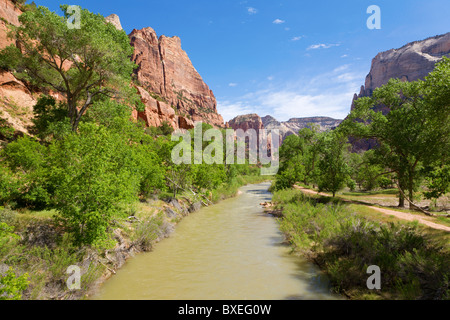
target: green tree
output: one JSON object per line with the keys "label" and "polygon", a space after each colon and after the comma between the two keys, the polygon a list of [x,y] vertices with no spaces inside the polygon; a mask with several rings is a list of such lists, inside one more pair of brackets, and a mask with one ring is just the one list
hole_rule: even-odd
{"label": "green tree", "polygon": [[280,169],[277,176],[276,187],[278,189],[291,188],[295,183],[300,182],[307,184],[315,182],[318,168],[317,166],[319,157],[320,135],[317,129],[313,126],[310,128],[301,129],[298,135],[292,135],[287,137],[280,148]]}
{"label": "green tree", "polygon": [[51,169],[49,180],[55,188],[54,197],[54,204],[59,213],[58,217],[74,235],[78,243],[91,244],[105,237],[113,218],[121,214],[123,205],[136,200],[139,188],[140,176],[129,142],[123,135],[113,133],[106,128],[92,123],[81,123],[79,133],[71,133],[63,140],[56,140],[49,147],[50,158],[49,162]]}
{"label": "green tree", "polygon": [[43,208],[50,203],[51,192],[48,189],[48,169],[46,161],[47,148],[34,139],[27,136],[25,136],[13,142],[8,144],[2,151],[0,155],[13,174],[5,176],[10,177],[9,182],[10,186],[17,186],[10,190],[10,200],[16,201],[19,206],[25,206],[33,208]]}
{"label": "green tree", "polygon": [[40,6],[35,10],[26,11],[19,18],[20,26],[11,26],[12,30],[10,36],[15,39],[18,47],[11,46],[3,50],[0,56],[3,67],[9,63],[9,68],[19,71],[18,76],[42,88],[50,89],[60,93],[66,98],[67,114],[73,130],[76,131],[81,119],[89,107],[100,97],[130,98],[135,96],[129,85],[135,64],[129,59],[134,49],[130,46],[128,37],[124,31],[119,31],[111,24],[106,22],[103,16],[92,13],[85,9],[81,9],[81,29],[69,27],[70,14],[67,12],[68,6],[63,4],[61,8],[64,13],[63,18],[45,7]]}
{"label": "green tree", "polygon": [[[450,145],[450,96],[449,92],[450,74],[450,59],[446,58],[437,64],[436,68],[424,81],[408,82],[403,82],[393,79],[386,85],[376,89],[372,97],[361,98],[356,101],[356,108],[345,122],[344,127],[349,128],[353,135],[363,138],[376,139],[379,145],[376,149],[378,155],[379,163],[396,174],[396,178],[400,191],[400,201],[399,206],[404,206],[404,199],[403,194],[407,194],[413,208],[414,192],[419,185],[427,167],[435,166],[437,161],[442,165],[448,164]],[[390,111],[386,114],[374,111],[374,106],[383,105],[389,107]]]}
{"label": "green tree", "polygon": [[332,192],[334,198],[337,191],[343,189],[348,180],[350,172],[345,154],[348,148],[348,144],[346,142],[346,137],[339,132],[335,131],[331,131],[322,136],[321,143],[321,147],[319,165],[319,176],[318,181],[319,191],[325,191]]}
{"label": "green tree", "polygon": [[67,107],[62,103],[57,104],[56,100],[50,96],[43,95],[38,100],[36,104],[33,108],[34,117],[32,121],[34,125],[33,132],[40,138],[44,140],[48,137],[53,137],[60,138],[70,131],[70,123],[67,117]]}

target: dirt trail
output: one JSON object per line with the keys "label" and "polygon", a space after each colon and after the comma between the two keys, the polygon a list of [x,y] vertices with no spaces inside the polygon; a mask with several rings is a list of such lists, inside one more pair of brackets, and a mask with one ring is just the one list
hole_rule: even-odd
{"label": "dirt trail", "polygon": [[[368,205],[368,207],[377,211],[384,214],[394,216],[400,219],[411,221],[417,221],[422,224],[426,225],[434,229],[450,232],[450,227],[444,225],[438,224],[428,220],[427,218],[415,215],[409,213],[392,210]],[[307,194],[316,195],[320,195],[330,197],[330,195],[325,193],[319,193],[316,191],[304,188],[299,186],[295,186],[295,188]],[[342,201],[347,202],[353,202],[350,200],[341,199]]]}

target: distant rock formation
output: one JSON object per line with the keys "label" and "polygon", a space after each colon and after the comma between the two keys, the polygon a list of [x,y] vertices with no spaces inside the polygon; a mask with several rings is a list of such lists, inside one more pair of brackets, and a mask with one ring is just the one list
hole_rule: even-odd
{"label": "distant rock formation", "polygon": [[311,126],[311,124],[316,125],[321,133],[322,132],[332,130],[339,126],[342,120],[338,120],[327,117],[319,117],[297,118],[290,119],[289,121],[283,122],[278,121],[270,115],[261,118],[256,114],[249,114],[236,117],[227,123],[227,126],[234,129],[234,130],[241,129],[245,131],[249,129],[254,129],[258,131],[262,129],[272,130],[277,129],[280,133],[281,140],[284,140],[287,136],[297,134],[300,130]]}
{"label": "distant rock formation", "polygon": [[299,131],[303,129],[311,126],[311,124],[317,126],[320,133],[325,131],[332,130],[339,126],[342,121],[343,120],[339,120],[327,117],[317,117],[297,118],[293,118],[285,122],[279,122],[271,116],[267,116],[262,118],[263,124],[266,129],[276,129],[280,130],[283,140],[289,135],[298,134]]}
{"label": "distant rock formation", "polygon": [[[164,36],[157,37],[156,33],[151,27],[140,30],[133,30],[129,35],[131,43],[135,49],[132,59],[138,66],[136,77],[140,87],[140,91],[145,90],[152,97],[146,99],[152,105],[158,104],[165,109],[172,108],[175,112],[175,117],[171,117],[174,128],[181,127],[190,127],[193,123],[201,121],[217,127],[224,127],[223,117],[217,113],[217,103],[214,95],[194,67],[187,54],[181,47],[181,39],[175,36],[171,38]],[[151,109],[146,114],[152,114]]]}
{"label": "distant rock formation", "polygon": [[450,55],[450,32],[443,35],[428,38],[422,41],[416,41],[408,44],[398,49],[393,49],[380,53],[373,59],[371,69],[366,78],[365,85],[361,87],[360,93],[354,95],[352,106],[353,111],[355,100],[361,97],[371,97],[375,89],[384,85],[392,78],[399,79],[403,81],[414,81],[425,78],[434,68],[436,63],[444,57]]}
{"label": "distant rock formation", "polygon": [[[355,106],[355,101],[362,97],[371,97],[375,89],[384,85],[392,78],[404,81],[414,81],[425,78],[428,74],[434,70],[435,64],[445,56],[450,56],[450,33],[445,34],[433,37],[420,41],[409,43],[398,49],[393,49],[380,53],[373,59],[371,69],[366,78],[365,85],[361,87],[360,93],[354,95],[351,108],[352,111]],[[351,139],[354,151],[367,150],[376,146],[376,141],[372,140],[359,140]],[[386,106],[380,105],[374,108],[375,111],[381,111],[386,114],[390,111]]]}
{"label": "distant rock formation", "polygon": [[108,22],[112,24],[116,27],[117,30],[123,30],[120,20],[119,16],[115,14],[112,14],[107,17],[104,19]]}
{"label": "distant rock formation", "polygon": [[264,129],[264,127],[262,119],[256,114],[249,114],[247,115],[241,115],[236,117],[227,123],[227,127],[231,128],[235,130],[242,129],[244,132],[250,129],[254,129],[257,133],[262,129]]}

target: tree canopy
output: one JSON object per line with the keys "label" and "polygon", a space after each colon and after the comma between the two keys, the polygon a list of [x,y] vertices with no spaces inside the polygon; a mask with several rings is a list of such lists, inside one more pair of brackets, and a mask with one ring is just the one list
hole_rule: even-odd
{"label": "tree canopy", "polygon": [[129,98],[133,97],[133,91],[130,86],[131,78],[135,65],[129,58],[133,54],[133,49],[125,32],[117,30],[112,24],[106,22],[103,16],[80,8],[80,28],[71,27],[72,20],[67,5],[62,5],[63,17],[42,6],[25,12],[19,17],[20,26],[11,26],[10,37],[16,40],[17,46],[11,46],[4,49],[0,55],[1,67],[16,71],[18,76],[36,86],[60,93],[64,96],[67,104],[67,114],[72,126],[72,130],[76,131],[82,117],[97,99],[102,97]]}

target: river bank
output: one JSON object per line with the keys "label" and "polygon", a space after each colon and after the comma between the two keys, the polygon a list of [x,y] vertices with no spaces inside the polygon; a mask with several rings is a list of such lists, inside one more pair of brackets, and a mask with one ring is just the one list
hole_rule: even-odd
{"label": "river bank", "polygon": [[[282,190],[274,193],[273,203],[267,204],[268,212],[273,211],[279,218],[281,229],[296,252],[318,265],[329,277],[334,291],[353,300],[445,300],[450,298],[449,284],[450,256],[448,245],[448,232],[428,228],[417,223],[398,221],[387,221],[370,212],[364,206],[335,202],[327,198],[306,195],[300,190]],[[367,283],[371,275],[368,271],[368,266],[378,266],[381,272],[381,289],[370,290]]]}
{"label": "river bank", "polygon": [[[118,245],[112,250],[106,252],[110,254],[105,265],[106,269],[101,276],[83,298],[88,298],[96,295],[100,287],[120,270],[128,260],[134,258],[140,254],[151,252],[156,245],[173,234],[177,225],[187,217],[205,207],[216,204],[222,201],[239,195],[241,192],[239,188],[249,184],[258,183],[270,180],[270,177],[256,176],[239,176],[237,182],[230,185],[224,185],[218,189],[201,194],[196,194],[191,191],[183,192],[179,197],[175,198],[170,197],[164,200],[150,199],[139,205],[137,211],[128,219],[129,226],[115,231],[116,238]],[[129,233],[123,231],[128,229]]]}
{"label": "river bank", "polygon": [[291,254],[291,248],[286,243],[276,219],[266,214],[260,204],[271,200],[272,195],[268,190],[270,182],[242,186],[240,195],[220,202],[212,206],[202,208],[201,211],[182,220],[169,238],[157,244],[151,253],[139,255],[132,259],[101,287],[100,293],[90,298],[97,300],[275,300],[295,299],[316,300],[340,299],[330,293],[328,282],[320,270],[307,260]]}
{"label": "river bank", "polygon": [[[14,232],[0,248],[0,256],[4,262],[0,262],[0,274],[13,267],[17,276],[25,275],[29,283],[22,295],[22,300],[77,300],[89,298],[99,286],[112,276],[130,259],[142,253],[150,251],[157,243],[170,236],[179,222],[202,207],[236,195],[240,186],[267,180],[271,177],[251,176],[239,176],[232,184],[224,185],[215,190],[194,195],[190,190],[181,194],[175,199],[168,197],[155,197],[144,200],[124,209],[128,218],[117,218],[111,227],[110,238],[94,247],[90,246],[77,247],[73,245],[70,237],[54,218],[55,210],[17,212],[7,208],[0,208],[0,220],[14,227]],[[67,288],[67,279],[71,276],[67,272],[68,266],[79,266],[81,275],[81,287],[72,291]]]}

